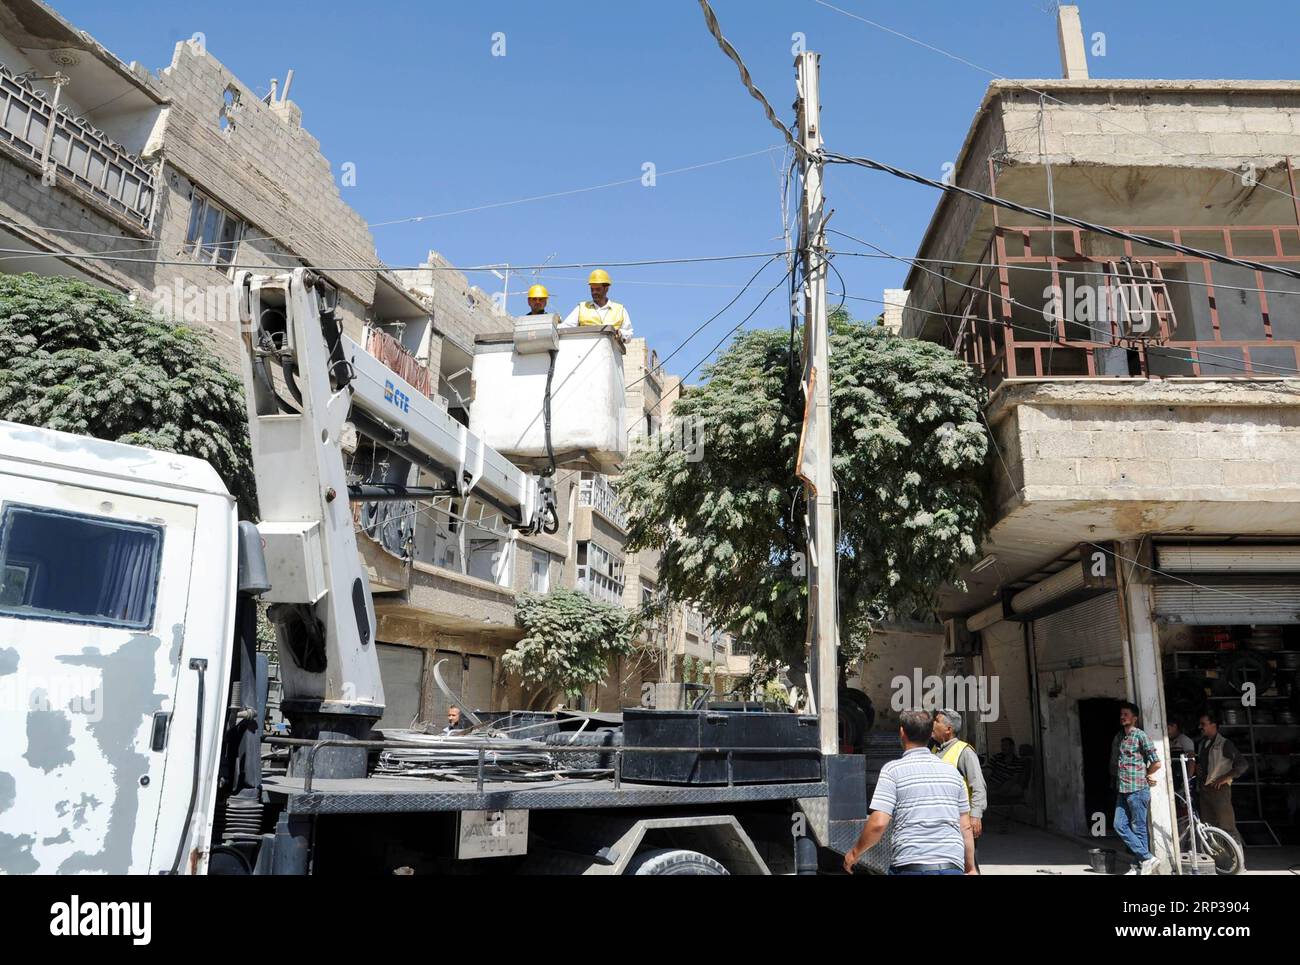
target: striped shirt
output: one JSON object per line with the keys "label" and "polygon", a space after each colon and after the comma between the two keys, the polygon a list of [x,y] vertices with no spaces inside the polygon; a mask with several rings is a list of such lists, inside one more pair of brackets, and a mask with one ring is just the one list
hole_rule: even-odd
{"label": "striped shirt", "polygon": [[969,813],[970,805],[965,783],[957,769],[921,747],[908,750],[900,759],[888,762],[883,766],[871,800],[870,809],[891,815],[891,865],[950,863],[965,869],[965,847],[960,825],[960,815]]}

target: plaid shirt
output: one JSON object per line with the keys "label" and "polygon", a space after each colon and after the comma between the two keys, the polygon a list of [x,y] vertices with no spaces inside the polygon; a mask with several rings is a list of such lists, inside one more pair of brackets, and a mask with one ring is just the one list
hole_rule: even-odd
{"label": "plaid shirt", "polygon": [[1117,781],[1119,793],[1130,793],[1147,789],[1146,773],[1150,764],[1159,762],[1159,756],[1155,746],[1146,733],[1135,727],[1130,734],[1121,734],[1119,739]]}

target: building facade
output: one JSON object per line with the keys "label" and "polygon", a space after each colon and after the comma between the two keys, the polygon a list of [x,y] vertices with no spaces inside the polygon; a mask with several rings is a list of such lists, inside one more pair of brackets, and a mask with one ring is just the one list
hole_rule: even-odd
{"label": "building facade", "polygon": [[[238,310],[231,293],[232,264],[272,271],[314,265],[339,291],[338,313],[348,334],[466,425],[474,397],[472,370],[476,337],[511,328],[500,304],[434,251],[415,269],[391,270],[378,261],[366,221],[344,200],[341,175],[322,154],[284,84],[263,97],[230,72],[197,36],[176,45],[170,64],[156,72],[122,61],[38,0],[12,0],[0,7],[0,248],[6,249],[0,271],[67,275],[122,292],[171,318],[210,327],[222,358],[237,366]],[[378,647],[387,700],[384,727],[440,720],[449,702],[433,671],[472,708],[553,707],[562,697],[524,686],[502,670],[500,655],[521,636],[514,615],[516,593],[574,586],[601,600],[634,608],[658,592],[656,554],[626,552],[626,521],[607,477],[563,469],[556,482],[561,527],[554,536],[510,533],[494,510],[475,499],[356,506],[358,538],[375,597]],[[641,338],[625,346],[627,432],[632,440],[655,438],[680,387]],[[681,668],[668,654],[690,633],[675,633],[673,619],[643,635],[644,655],[611,666],[606,685],[583,697],[584,705],[609,709],[641,702],[643,684],[669,679]],[[346,454],[354,480],[423,482],[362,438]]]}
{"label": "building facade", "polygon": [[[1179,859],[1166,723],[1176,722],[1193,735],[1203,710],[1220,714],[1224,733],[1252,758],[1252,770],[1233,785],[1238,824],[1248,846],[1296,842],[1300,776],[1294,676],[1300,656],[1300,282],[1265,270],[1240,267],[994,208],[965,196],[942,196],[908,275],[899,326],[904,335],[944,343],[969,361],[989,389],[991,531],[979,562],[942,598],[948,629],[926,670],[998,677],[1001,711],[973,734],[981,747],[996,752],[1003,737],[1022,747],[1032,786],[1016,807],[1042,824],[1085,836],[1109,830],[1112,800],[1108,762],[1120,701],[1133,701],[1164,762],[1151,800],[1152,847],[1168,868]],[[1106,226],[1270,265],[1300,268],[1300,218],[1292,159],[1300,155],[1300,82],[1088,80],[1077,14],[1062,21],[1063,80],[993,81],[957,156],[955,183]]]}

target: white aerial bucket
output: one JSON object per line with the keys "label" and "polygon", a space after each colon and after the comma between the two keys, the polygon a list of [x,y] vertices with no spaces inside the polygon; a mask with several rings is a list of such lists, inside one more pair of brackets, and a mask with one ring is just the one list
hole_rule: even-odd
{"label": "white aerial bucket", "polygon": [[543,411],[552,346],[555,351],[555,365],[551,380],[551,443],[557,467],[605,472],[616,471],[628,453],[624,405],[623,341],[611,327],[588,326],[555,330],[556,316],[520,316],[514,332],[477,336],[473,366],[474,398],[470,408],[470,430],[513,462],[535,470],[549,466]]}

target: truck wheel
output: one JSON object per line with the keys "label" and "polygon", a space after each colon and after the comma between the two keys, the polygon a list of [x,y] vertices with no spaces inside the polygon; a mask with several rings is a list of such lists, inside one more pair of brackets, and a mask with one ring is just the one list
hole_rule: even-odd
{"label": "truck wheel", "polygon": [[623,874],[630,875],[729,875],[730,873],[724,866],[712,858],[699,852],[679,849],[655,849],[636,854]]}

